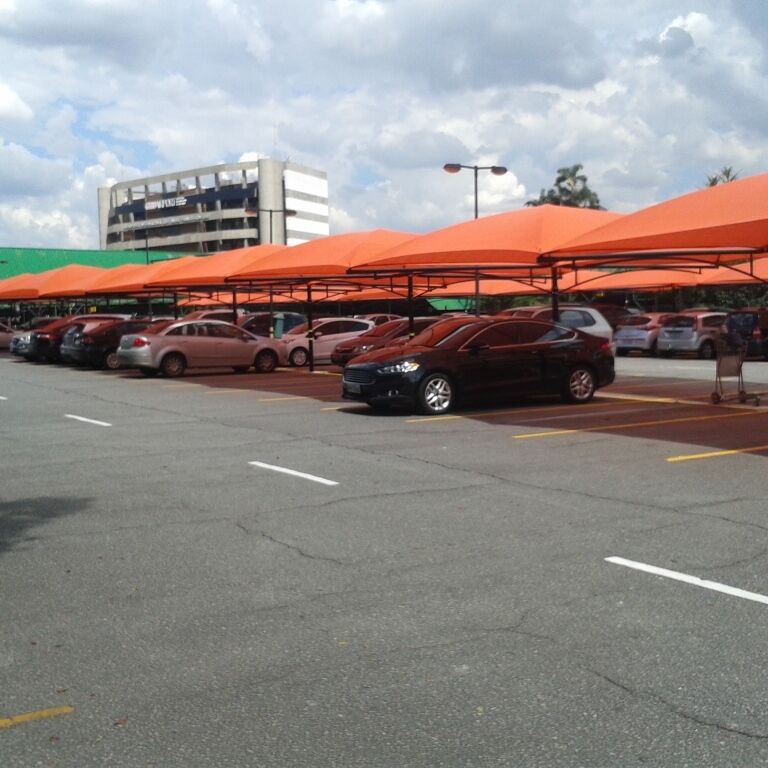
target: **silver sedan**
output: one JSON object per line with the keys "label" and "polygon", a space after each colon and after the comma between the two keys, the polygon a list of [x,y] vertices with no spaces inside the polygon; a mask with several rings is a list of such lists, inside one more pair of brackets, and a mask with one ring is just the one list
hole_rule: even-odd
{"label": "silver sedan", "polygon": [[274,340],[254,335],[230,323],[212,320],[172,320],[157,324],[139,333],[122,336],[117,353],[118,361],[122,367],[138,368],[145,376],[153,376],[161,373],[168,377],[181,376],[187,368],[231,367],[237,372],[245,372],[253,366],[257,372],[265,373],[272,372],[278,364],[278,343]]}

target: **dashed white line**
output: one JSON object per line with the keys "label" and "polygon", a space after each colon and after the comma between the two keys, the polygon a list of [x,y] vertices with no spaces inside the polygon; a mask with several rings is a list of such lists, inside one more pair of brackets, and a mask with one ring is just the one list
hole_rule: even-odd
{"label": "dashed white line", "polygon": [[301,478],[329,486],[334,486],[338,485],[338,482],[317,476],[301,472],[287,468],[256,461],[252,461],[248,463],[253,466],[278,472]]}
{"label": "dashed white line", "polygon": [[113,425],[107,422],[91,419],[84,417],[76,415],[70,414],[64,414],[65,417],[82,422],[99,426],[106,427],[110,427]]}
{"label": "dashed white line", "polygon": [[635,561],[625,559],[620,557],[612,556],[604,559],[608,562],[663,577],[683,582],[695,586],[761,603],[768,604],[768,596],[734,587],[717,582],[702,579],[698,577]]}

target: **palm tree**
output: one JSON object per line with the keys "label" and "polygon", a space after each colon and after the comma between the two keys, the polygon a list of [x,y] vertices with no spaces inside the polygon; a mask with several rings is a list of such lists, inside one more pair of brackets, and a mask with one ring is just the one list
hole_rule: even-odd
{"label": "palm tree", "polygon": [[587,186],[587,176],[582,173],[583,164],[576,164],[571,166],[558,169],[554,187],[547,190],[542,189],[537,199],[526,202],[525,206],[537,206],[546,204],[597,209],[603,210],[598,195]]}
{"label": "palm tree", "polygon": [[707,176],[707,182],[706,186],[712,187],[724,183],[728,183],[734,181],[739,178],[739,172],[733,170],[732,166],[723,166],[716,174]]}

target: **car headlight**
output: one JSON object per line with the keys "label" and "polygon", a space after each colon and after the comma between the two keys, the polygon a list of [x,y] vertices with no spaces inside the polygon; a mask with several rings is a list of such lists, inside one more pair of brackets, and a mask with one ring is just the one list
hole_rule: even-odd
{"label": "car headlight", "polygon": [[374,348],[373,345],[361,345],[352,350],[354,351],[362,353],[369,351]]}
{"label": "car headlight", "polygon": [[380,373],[384,374],[403,373],[412,372],[418,370],[420,366],[419,363],[413,360],[406,360],[395,364],[384,366],[380,369]]}

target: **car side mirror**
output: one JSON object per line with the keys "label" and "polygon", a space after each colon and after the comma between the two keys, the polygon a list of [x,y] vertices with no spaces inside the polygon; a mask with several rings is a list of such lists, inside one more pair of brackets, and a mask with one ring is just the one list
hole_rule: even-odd
{"label": "car side mirror", "polygon": [[321,338],[323,335],[323,333],[321,332],[318,332],[314,333],[314,338],[317,339]]}

